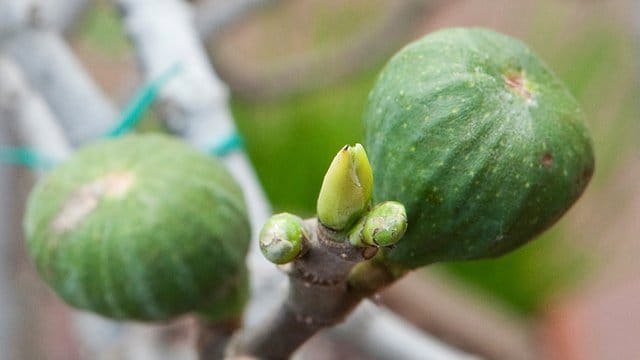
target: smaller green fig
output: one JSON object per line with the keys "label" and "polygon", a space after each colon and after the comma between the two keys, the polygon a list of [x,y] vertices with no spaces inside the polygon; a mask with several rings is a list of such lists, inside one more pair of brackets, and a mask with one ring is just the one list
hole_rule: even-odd
{"label": "smaller green fig", "polygon": [[370,205],[373,188],[373,175],[366,152],[360,143],[353,146],[346,145],[340,150],[333,160],[323,180],[317,203],[317,213],[319,221],[324,225],[334,230],[342,230],[346,229],[361,217]]}
{"label": "smaller green fig", "polygon": [[309,238],[301,218],[289,213],[281,213],[273,216],[265,223],[260,233],[259,240],[259,244],[262,254],[271,262],[277,264],[284,264],[292,261],[303,252],[304,244]]}
{"label": "smaller green fig", "polygon": [[56,168],[38,183],[30,195],[24,220],[28,251],[44,281],[68,304],[112,318],[151,321],[168,319],[192,311],[205,314],[208,319],[239,316],[246,298],[247,282],[245,260],[250,238],[250,227],[241,190],[220,162],[203,154],[179,141],[164,135],[142,135],[104,141],[82,149]]}

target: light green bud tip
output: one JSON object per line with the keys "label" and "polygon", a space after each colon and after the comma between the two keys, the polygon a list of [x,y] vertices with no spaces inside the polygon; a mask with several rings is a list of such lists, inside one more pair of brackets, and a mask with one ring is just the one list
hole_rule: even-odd
{"label": "light green bud tip", "polygon": [[333,160],[324,178],[317,203],[317,212],[319,221],[324,225],[335,230],[342,230],[347,228],[352,224],[368,209],[371,199],[373,188],[373,177],[371,167],[365,151],[361,143],[354,146],[347,145],[340,150]]}
{"label": "light green bud tip", "polygon": [[366,216],[362,218],[349,234],[349,241],[355,246],[378,246],[382,247],[392,245],[396,243],[401,239],[405,232],[407,227],[407,216],[404,206],[400,203],[392,201],[388,201],[375,206]]}
{"label": "light green bud tip", "polygon": [[270,261],[276,264],[285,264],[295,259],[303,251],[303,241],[308,238],[302,219],[289,213],[282,213],[272,216],[265,224],[260,233],[259,244],[262,254]]}

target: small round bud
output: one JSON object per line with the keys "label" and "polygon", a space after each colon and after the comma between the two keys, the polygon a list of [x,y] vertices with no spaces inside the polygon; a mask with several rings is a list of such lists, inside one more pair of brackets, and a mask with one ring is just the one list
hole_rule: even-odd
{"label": "small round bud", "polygon": [[405,209],[403,205],[397,202],[392,201],[388,201],[378,205],[371,210],[367,215],[362,217],[349,233],[348,239],[352,245],[362,247],[372,246],[379,247],[391,246],[399,241],[405,233],[407,226],[407,218]]}
{"label": "small round bud", "polygon": [[363,226],[362,235],[364,242],[372,245],[381,246],[390,246],[396,243],[401,239],[405,232],[407,227],[407,217],[405,209],[401,203],[392,201],[388,201],[375,206],[367,216]]}
{"label": "small round bud", "polygon": [[295,259],[303,251],[303,242],[309,238],[303,224],[303,220],[297,216],[287,213],[281,213],[273,216],[265,223],[260,233],[259,240],[259,244],[262,254],[270,261],[276,264],[285,264]]}

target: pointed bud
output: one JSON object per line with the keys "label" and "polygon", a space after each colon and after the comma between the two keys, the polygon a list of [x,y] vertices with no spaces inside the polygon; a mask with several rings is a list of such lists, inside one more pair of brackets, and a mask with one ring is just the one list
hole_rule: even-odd
{"label": "pointed bud", "polygon": [[365,151],[360,143],[353,146],[346,146],[341,149],[333,160],[324,178],[317,203],[318,218],[322,224],[335,230],[343,230],[354,222],[368,209],[371,199],[373,187],[373,177],[371,168]]}
{"label": "pointed bud", "polygon": [[282,213],[273,216],[267,221],[260,232],[259,241],[260,250],[267,259],[276,264],[284,264],[290,262],[302,253],[304,244],[308,239],[308,235],[304,226],[302,219],[294,215],[287,213]]}
{"label": "pointed bud", "polygon": [[349,235],[349,241],[355,246],[378,246],[382,247],[392,245],[396,243],[401,239],[405,232],[407,227],[407,217],[405,209],[403,205],[397,202],[391,201],[387,201],[376,206],[354,226]]}

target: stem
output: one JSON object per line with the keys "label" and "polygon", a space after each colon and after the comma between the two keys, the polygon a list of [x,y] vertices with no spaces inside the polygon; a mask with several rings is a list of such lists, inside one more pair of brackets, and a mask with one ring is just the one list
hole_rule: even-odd
{"label": "stem", "polygon": [[344,234],[330,230],[313,219],[305,222],[308,232],[312,234],[307,245],[309,250],[301,257],[280,268],[289,276],[288,293],[277,313],[260,327],[249,329],[239,335],[231,345],[230,351],[232,355],[244,354],[253,355],[268,359],[278,359],[287,358],[302,344],[321,329],[342,322],[368,292],[363,292],[350,286],[348,280],[352,269],[358,264],[374,255],[369,248],[356,248],[344,240]]}

